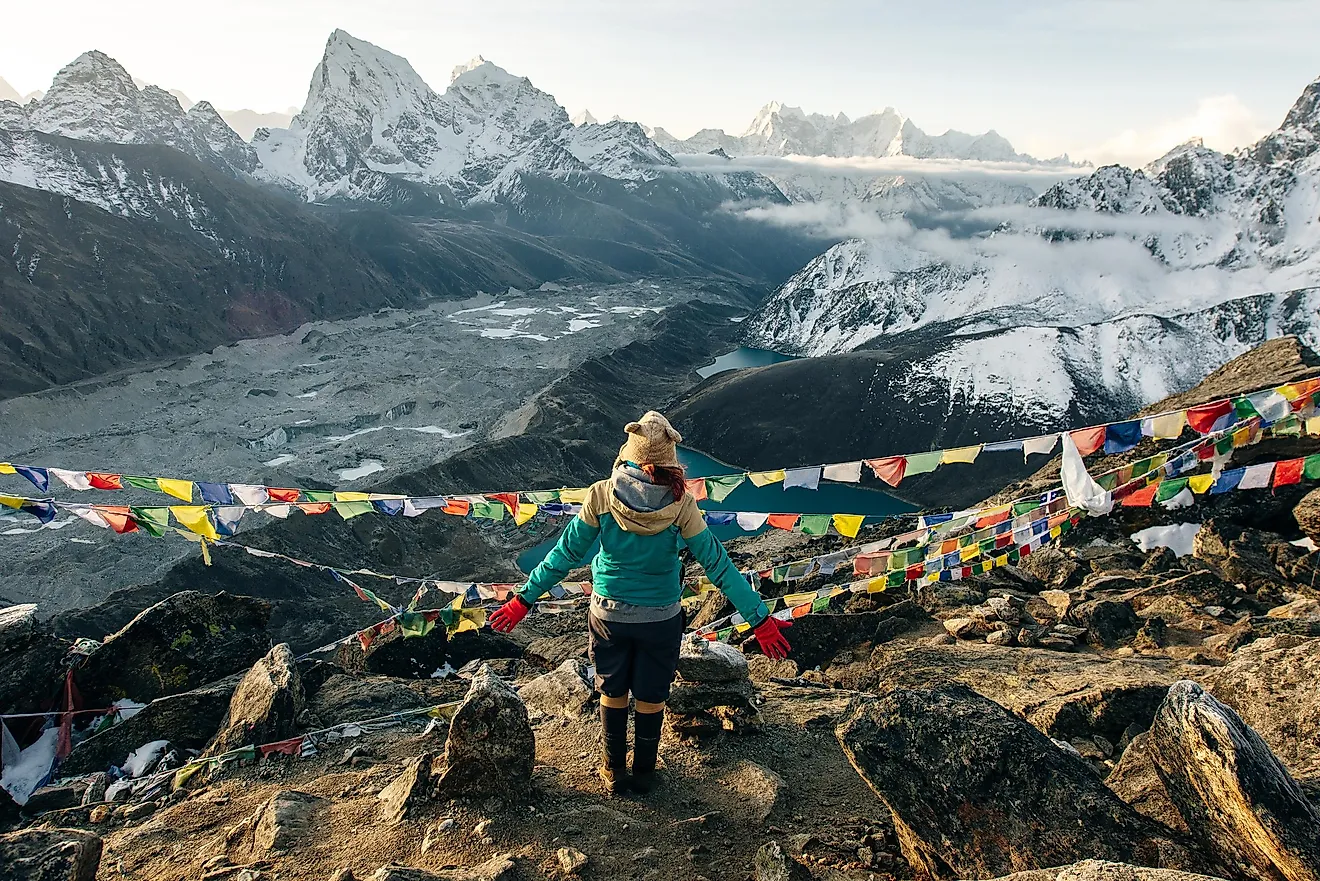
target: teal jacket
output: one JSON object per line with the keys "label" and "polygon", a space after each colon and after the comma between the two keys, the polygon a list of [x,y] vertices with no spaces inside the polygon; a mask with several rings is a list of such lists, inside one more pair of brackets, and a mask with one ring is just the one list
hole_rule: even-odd
{"label": "teal jacket", "polygon": [[680,500],[653,511],[639,511],[629,507],[615,494],[612,478],[596,482],[588,491],[580,512],[574,517],[551,552],[535,569],[517,594],[530,605],[563,579],[571,569],[582,564],[598,538],[602,547],[591,563],[593,592],[605,598],[638,606],[663,607],[680,601],[682,593],[680,551],[685,545],[716,586],[751,626],[759,625],[769,614],[767,606],[745,576],[736,569],[719,540],[710,532],[695,499],[686,492]]}

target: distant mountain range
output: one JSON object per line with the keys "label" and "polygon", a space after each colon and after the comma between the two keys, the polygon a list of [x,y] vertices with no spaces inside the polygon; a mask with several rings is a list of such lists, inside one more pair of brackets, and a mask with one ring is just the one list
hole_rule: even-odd
{"label": "distant mountain range", "polygon": [[[741,136],[733,136],[719,129],[704,129],[687,139],[677,139],[662,128],[649,129],[648,133],[661,147],[674,154],[708,153],[719,150],[730,156],[796,156],[841,158],[906,156],[917,158],[1020,162],[1038,164],[1042,161],[1016,151],[1008,141],[993,130],[977,136],[952,129],[939,136],[930,136],[892,107],[852,120],[842,113],[831,116],[805,112],[800,108],[772,102],[763,106]],[[1052,165],[1069,165],[1067,154],[1043,162]]]}
{"label": "distant mountain range", "polygon": [[959,239],[940,232],[903,228],[893,236],[844,241],[828,249],[791,278],[745,323],[748,343],[793,353],[826,356],[861,350],[905,354],[881,359],[910,399],[895,406],[927,402],[937,411],[977,404],[1042,425],[1063,423],[1071,416],[1122,413],[1187,387],[1223,362],[1274,336],[1296,334],[1314,350],[1320,343],[1320,86],[1320,79],[1305,88],[1279,128],[1255,144],[1225,155],[1191,141],[1139,171],[1113,165],[1058,183],[1021,208],[1002,209],[1005,218],[992,234]]}
{"label": "distant mountain range", "polygon": [[553,97],[482,59],[461,67],[443,95],[432,91],[404,59],[336,30],[314,74],[307,103],[286,129],[260,129],[247,144],[205,100],[184,109],[179,97],[153,85],[139,87],[124,68],[102,52],[88,51],[59,72],[40,101],[0,101],[0,251],[0,312],[8,317],[0,337],[0,395],[13,394],[255,334],[286,330],[309,318],[336,317],[378,307],[561,279],[614,280],[641,275],[719,276],[755,289],[781,281],[820,247],[792,231],[767,232],[721,209],[729,202],[787,203],[775,184],[757,173],[680,173],[673,159],[632,123],[574,126]]}

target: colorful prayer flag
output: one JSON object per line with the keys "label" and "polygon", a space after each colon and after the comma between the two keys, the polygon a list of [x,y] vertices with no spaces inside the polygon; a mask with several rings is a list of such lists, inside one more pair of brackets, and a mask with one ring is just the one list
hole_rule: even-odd
{"label": "colorful prayer flag", "polygon": [[837,532],[841,535],[848,538],[853,538],[857,535],[864,520],[864,515],[853,515],[837,514],[832,517],[832,522]]}
{"label": "colorful prayer flag", "polygon": [[773,483],[777,483],[784,480],[785,474],[784,470],[772,470],[770,471],[752,472],[748,474],[748,477],[755,486],[762,487]]}
{"label": "colorful prayer flag", "polygon": [[800,515],[794,514],[770,514],[767,519],[768,524],[772,527],[788,531],[792,531],[798,521]]}
{"label": "colorful prayer flag", "polygon": [[1276,487],[1301,483],[1305,462],[1303,458],[1281,461],[1277,463],[1274,471],[1273,484]]}
{"label": "colorful prayer flag", "polygon": [[807,514],[801,516],[799,521],[802,534],[810,535],[823,535],[827,533],[833,516],[829,514]]}
{"label": "colorful prayer flag", "polygon": [[704,484],[706,497],[716,502],[722,502],[747,479],[745,474],[722,476],[704,478]]}
{"label": "colorful prayer flag", "polygon": [[687,492],[692,495],[695,500],[699,502],[708,498],[705,479],[699,478],[693,478],[685,481],[685,487]]}
{"label": "colorful prayer flag", "polygon": [[161,492],[191,503],[193,496],[193,482],[186,480],[156,478],[157,489]]}
{"label": "colorful prayer flag", "polygon": [[786,470],[783,484],[785,490],[796,487],[817,491],[821,477],[822,467],[812,467]]}
{"label": "colorful prayer flag", "polygon": [[970,464],[975,462],[982,449],[981,445],[975,445],[945,450],[942,453],[941,464]]}
{"label": "colorful prayer flag", "polygon": [[898,486],[905,476],[907,461],[904,456],[895,456],[886,458],[866,460],[866,464],[871,468],[876,477],[892,487]]}
{"label": "colorful prayer flag", "polygon": [[1082,429],[1070,432],[1071,436],[1081,455],[1085,457],[1097,451],[1106,444],[1107,436],[1107,427],[1102,426],[1093,428]]}
{"label": "colorful prayer flag", "polygon": [[861,478],[862,461],[854,461],[823,466],[822,475],[823,479],[839,482],[858,483]]}
{"label": "colorful prayer flag", "polygon": [[87,472],[89,484],[94,488],[104,490],[117,490],[122,489],[122,476],[117,474],[94,472]]}
{"label": "colorful prayer flag", "polygon": [[208,506],[173,506],[169,509],[176,521],[190,531],[207,539],[216,540],[219,536],[210,518],[210,510]]}
{"label": "colorful prayer flag", "polygon": [[1214,425],[1219,419],[1233,411],[1233,406],[1229,401],[1223,400],[1189,408],[1185,413],[1187,423],[1195,431],[1200,434],[1207,434],[1214,430]]}
{"label": "colorful prayer flag", "polygon": [[1106,437],[1104,445],[1104,450],[1107,455],[1125,452],[1134,448],[1140,442],[1142,435],[1140,421],[1131,421],[1106,426]]}
{"label": "colorful prayer flag", "polygon": [[934,451],[908,456],[905,474],[906,477],[932,472],[940,465],[943,457],[943,451]]}

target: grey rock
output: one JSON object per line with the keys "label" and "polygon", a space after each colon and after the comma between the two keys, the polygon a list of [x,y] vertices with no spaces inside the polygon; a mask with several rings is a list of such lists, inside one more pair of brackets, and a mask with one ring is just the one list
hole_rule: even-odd
{"label": "grey rock", "polygon": [[50,626],[39,621],[36,605],[24,604],[0,608],[0,713],[25,713],[43,710],[47,701],[58,696],[63,674],[62,663],[68,648],[57,639]]}
{"label": "grey rock", "polygon": [[947,634],[959,639],[972,639],[985,633],[986,629],[983,622],[971,617],[956,617],[947,619],[942,622]]}
{"label": "grey rock", "polygon": [[934,689],[897,689],[882,698],[859,698],[851,715],[837,728],[837,736],[852,765],[892,813],[902,851],[918,877],[993,877],[1026,865],[1060,865],[1093,856],[1180,868],[1195,865],[1197,860],[1156,824],[1137,813],[1106,788],[1087,765],[1057,748],[1051,740],[1019,717],[963,686],[952,685]]}
{"label": "grey rock", "polygon": [[527,706],[544,714],[571,718],[580,716],[589,709],[594,695],[593,688],[587,680],[585,667],[580,660],[571,659],[563,662],[558,668],[535,679],[518,689],[519,696]]}
{"label": "grey rock", "polygon": [[208,746],[203,755],[216,755],[247,744],[271,743],[288,738],[295,732],[298,719],[305,707],[305,697],[298,667],[290,647],[283,643],[273,648],[253,665],[234,691],[226,718],[221,729]]}
{"label": "grey rock", "polygon": [[516,866],[508,856],[497,855],[484,863],[469,868],[451,869],[433,871],[393,865],[381,867],[371,877],[370,881],[514,881],[517,876]]}
{"label": "grey rock", "polygon": [[576,876],[588,863],[588,857],[577,849],[569,847],[560,847],[556,853],[556,859],[560,870],[564,876]]}
{"label": "grey rock", "polygon": [[281,790],[259,808],[250,819],[250,833],[251,849],[255,855],[275,851],[288,851],[301,843],[311,829],[313,817],[318,807],[325,802],[323,798],[307,793],[294,790]]}
{"label": "grey rock", "polygon": [[106,772],[97,772],[90,775],[87,788],[84,793],[81,801],[82,805],[92,805],[99,804],[105,801],[105,795],[108,783]]}
{"label": "grey rock", "polygon": [[742,652],[722,642],[705,640],[695,636],[688,636],[681,644],[677,671],[684,681],[695,683],[721,683],[736,682],[748,679],[748,662]]}
{"label": "grey rock", "polygon": [[430,800],[434,784],[435,760],[431,753],[424,753],[406,763],[403,771],[378,794],[380,816],[386,823],[397,824],[407,819]]}
{"label": "grey rock", "polygon": [[997,629],[986,635],[986,642],[992,645],[1003,646],[1013,646],[1016,642],[1016,636],[1011,630]]}
{"label": "grey rock", "polygon": [[1156,768],[1147,731],[1134,737],[1106,778],[1106,785],[1125,802],[1142,814],[1184,835],[1189,831],[1186,823],[1170,796]]}
{"label": "grey rock", "polygon": [[391,677],[368,675],[348,675],[340,673],[328,676],[307,703],[307,707],[320,726],[328,726],[387,714],[391,712],[422,707],[430,703],[413,688],[418,684]]}
{"label": "grey rock", "polygon": [[788,856],[777,841],[771,841],[759,848],[753,860],[753,878],[757,881],[811,881],[812,876],[805,866]]}
{"label": "grey rock", "polygon": [[782,805],[788,787],[781,776],[768,768],[750,761],[741,760],[731,769],[721,774],[718,779],[720,787],[737,794],[740,805],[748,811],[752,822],[758,826],[763,825],[771,814]]}
{"label": "grey rock", "polygon": [[1086,628],[1087,637],[1092,644],[1098,647],[1112,647],[1135,635],[1141,623],[1130,604],[1113,600],[1094,600],[1081,603],[1073,611],[1073,618]]}
{"label": "grey rock", "polygon": [[157,805],[153,802],[141,802],[143,803],[133,804],[124,808],[122,816],[126,821],[134,821],[151,816],[157,809]]}
{"label": "grey rock", "polygon": [[82,800],[80,791],[71,785],[52,785],[41,787],[32,793],[23,808],[24,813],[34,815],[50,811],[63,809],[80,805]]}
{"label": "grey rock", "polygon": [[1073,602],[1072,597],[1067,591],[1056,589],[1042,591],[1039,596],[1046,601],[1054,612],[1057,621],[1063,621],[1070,610]]}
{"label": "grey rock", "polygon": [[1149,734],[1156,766],[1171,798],[1196,839],[1236,872],[1256,878],[1313,881],[1320,877],[1320,815],[1263,740],[1236,713],[1194,683],[1185,680],[1174,684],[1157,714]]}
{"label": "grey rock", "polygon": [[1293,510],[1293,516],[1302,532],[1316,542],[1320,544],[1320,489],[1313,489],[1302,498],[1295,506]]}
{"label": "grey rock", "polygon": [[526,707],[515,691],[501,680],[486,666],[473,679],[467,696],[456,712],[449,729],[445,754],[446,768],[437,785],[440,797],[518,796],[526,792],[530,786],[535,757],[535,737],[529,722]]}
{"label": "grey rock", "polygon": [[70,829],[29,829],[0,835],[0,881],[95,881],[102,852],[102,839],[91,833]]}
{"label": "grey rock", "polygon": [[749,680],[722,683],[696,683],[676,682],[671,689],[667,707],[675,713],[684,714],[699,713],[723,707],[728,707],[749,711],[755,711],[754,698],[755,692]]}
{"label": "grey rock", "polygon": [[587,658],[588,641],[585,633],[581,632],[534,640],[528,644],[523,653],[523,660],[549,670],[556,669],[566,661],[574,659],[583,660]]}

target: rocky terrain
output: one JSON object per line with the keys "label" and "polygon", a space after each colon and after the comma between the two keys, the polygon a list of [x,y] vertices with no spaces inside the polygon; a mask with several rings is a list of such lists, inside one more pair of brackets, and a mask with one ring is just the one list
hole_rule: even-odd
{"label": "rocky terrain", "polygon": [[[1320,535],[1316,486],[1301,484],[1199,497],[1194,508],[1117,508],[1107,517],[1086,518],[1051,547],[983,576],[874,594],[842,595],[794,623],[790,659],[772,663],[736,636],[732,645],[694,641],[685,647],[662,751],[664,785],[650,796],[608,800],[594,777],[596,727],[587,677],[582,612],[534,616],[509,639],[483,629],[359,645],[354,639],[318,653],[289,619],[324,612],[308,595],[259,598],[264,579],[232,577],[230,594],[188,590],[182,581],[118,597],[119,605],[147,609],[75,661],[66,686],[66,644],[30,606],[10,606],[0,617],[0,712],[41,712],[74,698],[89,708],[121,703],[118,725],[77,718],[59,777],[20,804],[4,803],[3,870],[63,878],[516,879],[580,877],[779,879],[966,878],[1290,881],[1320,874],[1317,661],[1320,657],[1315,541]],[[484,480],[490,452],[548,450],[574,407],[553,385],[523,430],[437,465],[454,484]],[[1183,403],[1315,375],[1295,341],[1240,358],[1179,399]],[[774,533],[730,547],[742,566],[828,551],[843,540]],[[4,760],[21,771],[56,747],[60,729],[14,718],[5,722],[23,753]],[[1236,451],[1232,466],[1317,453],[1320,437],[1275,437]],[[587,371],[608,374],[665,346],[663,331]],[[587,429],[583,460],[541,466],[594,468],[613,446]],[[772,595],[851,580],[849,568],[802,582],[762,585]],[[694,626],[723,615],[723,599],[712,593],[692,609]],[[621,388],[595,400],[609,408],[634,405]],[[1134,534],[1171,543],[1139,547]],[[1091,465],[1096,472],[1124,459],[1112,456]],[[1053,464],[1028,480],[1048,484]],[[863,538],[904,528],[884,523]],[[1154,451],[1149,439],[1126,459]]]}

